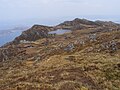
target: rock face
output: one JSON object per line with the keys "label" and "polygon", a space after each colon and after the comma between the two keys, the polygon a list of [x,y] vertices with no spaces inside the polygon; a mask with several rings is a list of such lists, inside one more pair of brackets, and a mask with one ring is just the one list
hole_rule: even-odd
{"label": "rock face", "polygon": [[58,25],[58,27],[66,28],[74,30],[78,30],[86,28],[91,27],[99,26],[99,24],[95,22],[84,19],[81,19],[77,18],[72,21],[66,21]]}
{"label": "rock face", "polygon": [[13,41],[15,42],[19,42],[21,40],[33,41],[37,40],[41,38],[46,38],[48,36],[48,32],[54,29],[53,28],[53,27],[44,26],[40,25],[34,25],[34,26],[26,31],[22,32],[22,34]]}

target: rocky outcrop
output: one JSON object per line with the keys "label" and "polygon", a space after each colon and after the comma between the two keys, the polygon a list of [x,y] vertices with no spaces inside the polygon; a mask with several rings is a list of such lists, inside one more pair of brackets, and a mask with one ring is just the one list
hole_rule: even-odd
{"label": "rocky outcrop", "polygon": [[120,25],[111,21],[102,21],[99,20],[95,21],[95,23],[101,26],[103,25],[104,26],[120,26]]}
{"label": "rocky outcrop", "polygon": [[115,23],[111,21],[98,21],[100,20],[94,21],[88,21],[90,20],[75,18],[77,19],[75,19],[71,21],[66,21],[56,26],[58,28],[68,29],[73,30],[78,30],[92,28],[96,28],[100,27],[100,32],[102,28],[102,30],[108,29],[106,30],[108,31],[112,30],[110,31],[115,30],[120,30],[120,24]]}
{"label": "rocky outcrop", "polygon": [[21,40],[33,41],[38,40],[38,39],[47,37],[49,31],[53,30],[53,27],[51,27],[40,25],[35,25],[26,31],[22,32],[22,33],[19,37],[15,38],[14,42],[17,43]]}
{"label": "rocky outcrop", "polygon": [[65,28],[73,30],[78,30],[86,28],[91,27],[99,26],[99,24],[95,22],[84,19],[81,19],[77,18],[72,21],[66,21],[58,25],[57,27]]}

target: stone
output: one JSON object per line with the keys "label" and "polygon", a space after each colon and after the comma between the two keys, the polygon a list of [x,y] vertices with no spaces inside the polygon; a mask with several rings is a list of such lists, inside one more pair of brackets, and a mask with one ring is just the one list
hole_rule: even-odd
{"label": "stone", "polygon": [[90,41],[96,41],[97,39],[97,35],[95,34],[90,34],[88,37]]}
{"label": "stone", "polygon": [[66,51],[70,51],[74,49],[75,48],[73,43],[69,44],[63,49]]}

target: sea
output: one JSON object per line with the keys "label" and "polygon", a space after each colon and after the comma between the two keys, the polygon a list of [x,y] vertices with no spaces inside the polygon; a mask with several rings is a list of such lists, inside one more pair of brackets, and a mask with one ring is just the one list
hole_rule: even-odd
{"label": "sea", "polygon": [[13,30],[8,31],[10,30],[6,31],[2,31],[1,29],[0,34],[0,46],[1,46],[7,43],[8,42],[12,41],[16,38],[15,37],[19,36],[22,32],[22,30],[18,30],[12,31]]}
{"label": "sea", "polygon": [[[21,25],[20,23],[16,24],[16,22],[10,22],[12,23],[8,22],[10,23],[4,22],[5,23],[1,22],[0,23],[0,46],[1,46],[7,43],[12,41],[17,37],[20,35],[21,35],[21,33],[29,28],[35,24],[45,25],[52,26],[57,25],[67,20],[72,20],[76,18],[74,17],[67,17],[65,18],[50,19],[44,20],[39,20],[39,19],[37,20],[29,21],[25,23],[21,22],[23,24]],[[92,17],[86,17],[84,18],[86,19],[94,21],[97,20],[108,21],[112,21],[118,23],[120,23],[120,19],[118,17],[114,18],[116,17],[112,18],[112,17],[110,18],[106,17],[108,18],[104,17],[105,18],[101,17],[103,18],[99,17],[95,17],[97,18],[90,16]],[[81,18],[81,17],[79,17],[77,18]],[[85,17],[82,17],[83,18]]]}
{"label": "sea", "polygon": [[0,30],[0,47],[5,44],[12,41],[17,37],[22,34],[22,32],[28,29],[28,27],[21,26],[20,28],[20,26],[18,27],[15,26],[6,28],[7,26],[5,28],[1,27]]}

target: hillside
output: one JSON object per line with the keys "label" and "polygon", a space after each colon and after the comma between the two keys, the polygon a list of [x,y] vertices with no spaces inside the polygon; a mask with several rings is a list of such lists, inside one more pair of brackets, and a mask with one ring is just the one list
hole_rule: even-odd
{"label": "hillside", "polygon": [[[20,36],[15,38],[15,40],[5,45],[0,48],[0,90],[120,90],[120,25],[116,23],[112,22],[98,21],[91,21],[84,19],[79,19],[77,18],[72,21],[66,21],[60,24],[55,26],[51,26],[35,25],[29,29],[23,32]],[[72,30],[71,31],[60,35],[56,34],[49,34],[50,31],[54,31],[58,29]]]}

